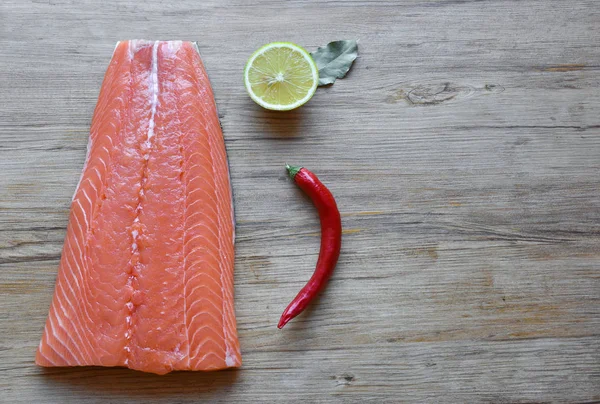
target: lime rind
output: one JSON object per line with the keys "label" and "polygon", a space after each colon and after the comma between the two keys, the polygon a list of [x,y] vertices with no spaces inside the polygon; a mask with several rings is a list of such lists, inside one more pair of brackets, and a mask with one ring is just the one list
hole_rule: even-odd
{"label": "lime rind", "polygon": [[[291,42],[273,42],[263,46],[253,53],[246,65],[244,71],[244,80],[246,89],[251,98],[259,105],[267,109],[281,111],[288,111],[299,107],[303,105],[312,98],[318,86],[318,69],[316,64],[310,54],[303,48]],[[312,78],[312,84],[304,97],[290,104],[276,104],[265,101],[262,97],[256,95],[252,89],[252,84],[249,78],[250,71],[257,57],[264,54],[269,50],[275,48],[287,48],[299,53],[310,67]]]}

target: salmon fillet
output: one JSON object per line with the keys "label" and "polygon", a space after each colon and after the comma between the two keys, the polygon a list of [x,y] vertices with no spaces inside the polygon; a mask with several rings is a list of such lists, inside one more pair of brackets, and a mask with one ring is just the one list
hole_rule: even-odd
{"label": "salmon fillet", "polygon": [[241,360],[233,302],[234,229],[232,198],[226,152],[211,87],[195,44],[189,42],[132,40],[118,43],[106,73],[92,121],[86,162],[73,200],[53,298],[45,328],[36,356],[36,363],[41,366],[122,366],[142,371],[163,374],[175,370],[213,370],[241,366]]}

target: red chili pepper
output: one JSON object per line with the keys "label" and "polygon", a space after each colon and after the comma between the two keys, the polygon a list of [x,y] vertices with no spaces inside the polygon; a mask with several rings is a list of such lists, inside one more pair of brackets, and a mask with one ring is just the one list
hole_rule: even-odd
{"label": "red chili pepper", "polygon": [[278,324],[279,330],[292,319],[302,312],[324,287],[331,276],[338,260],[341,247],[341,218],[334,198],[330,191],[321,182],[315,174],[305,168],[285,165],[289,175],[296,183],[312,200],[319,213],[321,225],[321,242],[320,251],[315,271],[310,279],[284,311]]}

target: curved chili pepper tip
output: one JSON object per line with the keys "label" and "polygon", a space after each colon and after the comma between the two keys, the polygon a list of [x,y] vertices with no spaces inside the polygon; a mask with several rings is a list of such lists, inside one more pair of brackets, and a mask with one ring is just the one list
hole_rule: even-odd
{"label": "curved chili pepper tip", "polygon": [[278,329],[282,329],[291,319],[292,318],[285,318],[285,319],[282,317],[277,325]]}
{"label": "curved chili pepper tip", "polygon": [[296,175],[303,167],[299,166],[291,166],[287,164],[285,165],[287,172],[288,170],[288,174],[292,180],[293,179]]}

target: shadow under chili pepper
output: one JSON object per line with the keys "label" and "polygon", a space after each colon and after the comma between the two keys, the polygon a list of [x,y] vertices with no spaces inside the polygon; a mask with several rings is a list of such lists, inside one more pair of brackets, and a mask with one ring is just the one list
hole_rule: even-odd
{"label": "shadow under chili pepper", "polygon": [[[312,313],[318,309],[319,303],[321,296],[319,295],[303,312],[293,319],[288,322],[284,327],[283,330],[297,330],[301,329],[310,328],[311,324],[314,320]],[[302,336],[299,337],[302,338]]]}
{"label": "shadow under chili pepper", "polygon": [[[303,330],[307,330],[312,328],[317,321],[317,319],[313,313],[323,309],[321,302],[325,302],[328,298],[328,290],[327,286],[323,291],[316,296],[306,308],[306,309],[286,324],[281,331],[288,330],[294,330],[294,334],[290,338],[297,339],[302,339],[305,337],[297,333]],[[331,278],[328,282],[332,282]]]}

